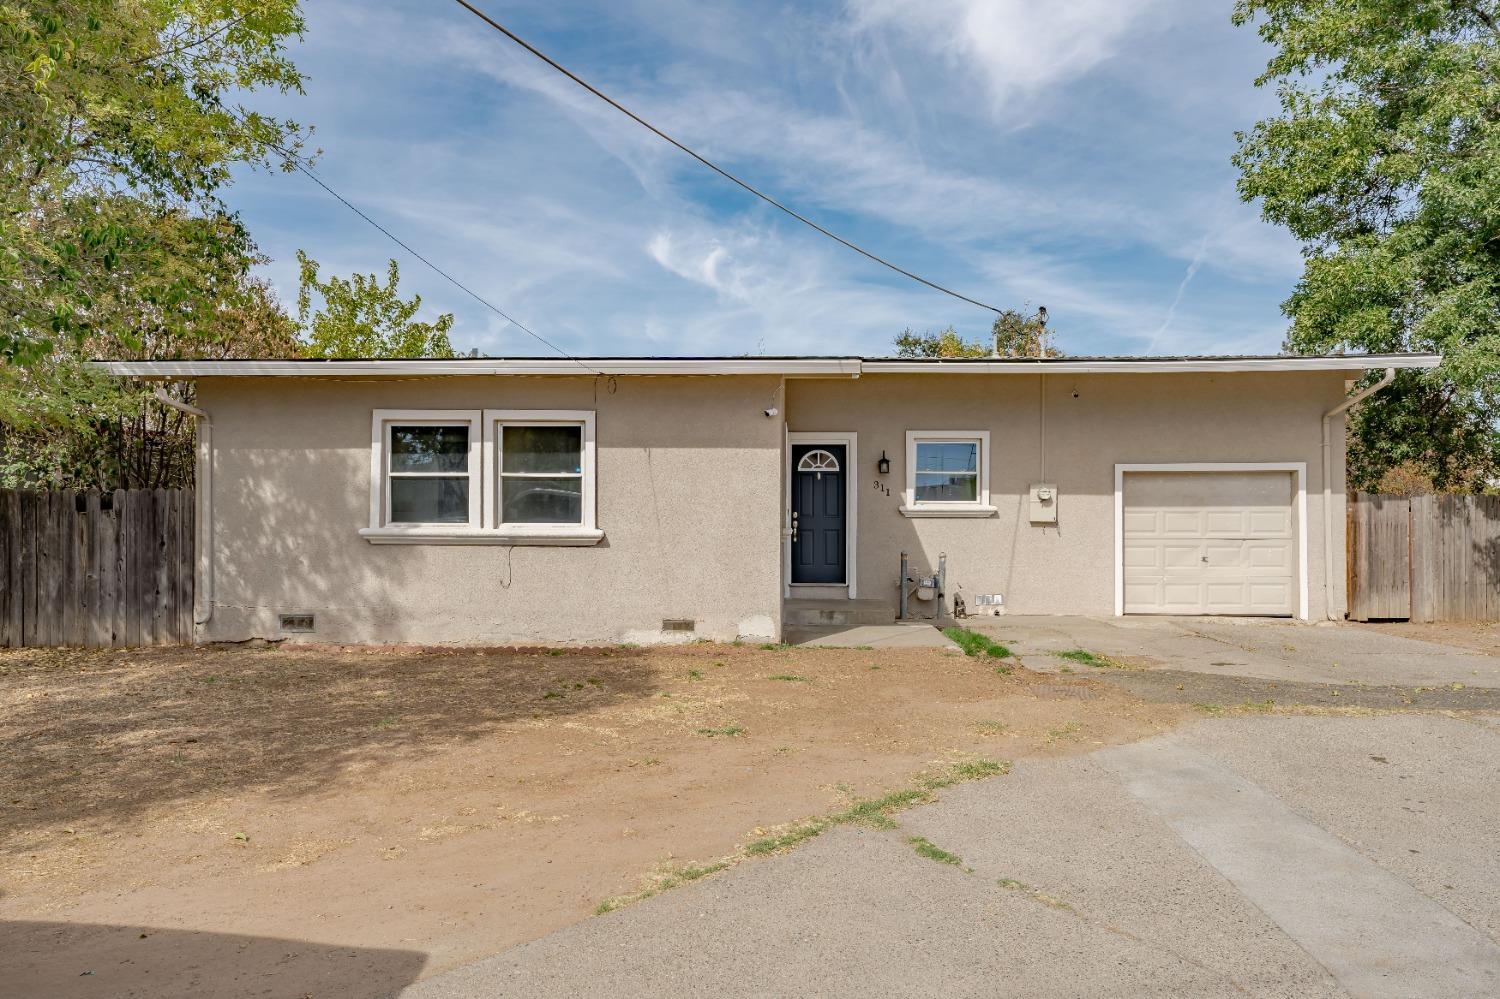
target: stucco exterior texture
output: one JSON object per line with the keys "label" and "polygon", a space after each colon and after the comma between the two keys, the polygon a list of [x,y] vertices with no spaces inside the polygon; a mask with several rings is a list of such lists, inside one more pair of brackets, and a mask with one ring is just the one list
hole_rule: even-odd
{"label": "stucco exterior texture", "polygon": [[[1309,617],[1343,610],[1343,429],[1333,425],[1334,591],[1324,593],[1321,416],[1345,397],[1344,372],[1202,374],[934,374],[784,379],[770,375],[577,377],[447,376],[408,379],[204,378],[196,399],[213,418],[213,612],[199,638],[235,641],[258,637],[345,643],[496,644],[630,642],[778,637],[786,585],[786,433],[857,433],[857,465],[847,472],[849,503],[857,505],[856,596],[896,604],[899,553],[906,551],[920,570],[947,553],[950,594],[1002,593],[1007,613],[1110,615],[1115,609],[1115,467],[1117,463],[1305,462]],[[597,523],[605,538],[594,546],[372,544],[357,533],[370,524],[371,414],[378,409],[531,409],[595,411],[597,440]],[[990,459],[986,473],[995,515],[981,518],[909,518],[901,513],[908,431],[989,431]],[[1057,487],[1058,523],[1042,526],[1029,521],[1029,486],[1040,481]],[[315,614],[315,631],[289,636],[278,630],[281,614]],[[692,620],[693,633],[662,631],[668,619]],[[875,467],[882,450],[892,463],[886,476]]]}

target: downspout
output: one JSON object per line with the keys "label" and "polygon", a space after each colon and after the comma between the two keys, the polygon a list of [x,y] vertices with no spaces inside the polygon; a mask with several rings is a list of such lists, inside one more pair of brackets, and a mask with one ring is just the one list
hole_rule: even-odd
{"label": "downspout", "polygon": [[1331,496],[1332,461],[1331,452],[1331,422],[1333,418],[1342,414],[1361,401],[1392,383],[1396,374],[1395,368],[1388,367],[1379,381],[1350,397],[1341,404],[1325,413],[1322,418],[1323,510],[1324,530],[1325,614],[1329,621],[1337,620],[1331,600],[1334,587],[1333,560],[1331,556],[1334,531]]}
{"label": "downspout", "polygon": [[203,499],[200,505],[198,533],[202,546],[199,556],[201,567],[200,614],[195,615],[195,623],[200,626],[208,623],[213,615],[215,606],[214,593],[213,451],[211,418],[206,411],[183,402],[171,396],[161,386],[154,386],[154,397],[164,405],[197,419],[199,430],[199,452],[197,489]]}

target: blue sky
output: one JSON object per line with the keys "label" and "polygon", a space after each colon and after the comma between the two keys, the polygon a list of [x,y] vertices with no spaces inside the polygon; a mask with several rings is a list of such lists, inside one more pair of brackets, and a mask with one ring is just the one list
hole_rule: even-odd
{"label": "blue sky", "polygon": [[[1275,110],[1274,94],[1251,86],[1268,55],[1252,29],[1230,26],[1230,0],[863,0],[775,5],[755,0],[482,0],[490,14],[676,137],[838,232],[938,282],[1002,307],[1046,306],[1065,352],[1136,354],[1276,352],[1286,325],[1278,310],[1301,269],[1297,245],[1234,194],[1233,132]],[[889,273],[749,197],[537,62],[448,0],[310,0],[307,37],[291,53],[308,78],[306,96],[255,95],[252,106],[314,125],[320,175],[412,245],[536,331],[576,354],[886,353],[903,327],[987,333],[990,315]],[[454,346],[500,356],[548,352],[393,246],[301,175],[243,171],[227,196],[273,261],[264,270],[288,304],[296,299],[296,249],[304,249],[332,273],[383,271],[387,257],[400,259],[404,291],[421,293],[426,313],[455,312]]]}

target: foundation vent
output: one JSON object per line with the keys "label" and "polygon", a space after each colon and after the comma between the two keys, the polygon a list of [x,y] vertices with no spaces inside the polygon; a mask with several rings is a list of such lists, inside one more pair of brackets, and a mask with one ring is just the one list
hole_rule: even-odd
{"label": "foundation vent", "polygon": [[281,614],[278,619],[281,632],[298,632],[303,633],[315,631],[315,616],[311,614]]}
{"label": "foundation vent", "polygon": [[696,626],[694,620],[688,619],[663,619],[660,629],[664,632],[694,632]]}

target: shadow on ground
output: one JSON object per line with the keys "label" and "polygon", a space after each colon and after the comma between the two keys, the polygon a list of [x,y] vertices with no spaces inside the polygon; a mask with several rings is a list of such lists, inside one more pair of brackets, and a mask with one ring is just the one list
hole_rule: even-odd
{"label": "shadow on ground", "polygon": [[333,946],[300,940],[119,925],[25,921],[0,924],[0,951],[6,955],[5,995],[70,999],[77,997],[124,999],[220,999],[252,995],[356,999],[391,996],[415,981],[426,964],[426,955],[417,951]]}
{"label": "shadow on ground", "polygon": [[0,839],[13,854],[27,851],[27,832],[49,828],[118,825],[145,811],[207,793],[267,789],[289,797],[333,788],[366,765],[408,759],[492,735],[509,722],[573,714],[652,695],[658,688],[658,670],[648,655],[629,649],[571,650],[558,654],[509,650],[387,653],[205,648],[91,652],[79,650],[22,650],[0,653],[0,742],[9,748],[0,757]]}

